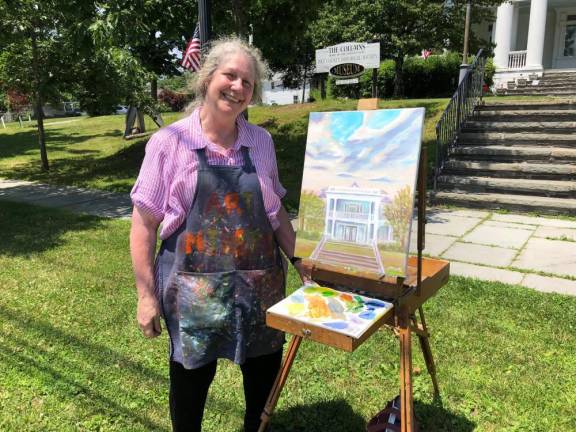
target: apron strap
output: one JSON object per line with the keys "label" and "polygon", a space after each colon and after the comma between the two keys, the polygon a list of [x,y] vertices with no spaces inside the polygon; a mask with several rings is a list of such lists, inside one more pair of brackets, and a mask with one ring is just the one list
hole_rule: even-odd
{"label": "apron strap", "polygon": [[244,163],[243,167],[245,172],[252,173],[256,171],[254,166],[251,160],[248,147],[242,145],[241,150],[243,155]]}
{"label": "apron strap", "polygon": [[207,169],[208,167],[208,163],[205,151],[206,147],[195,150],[198,160],[200,169]]}

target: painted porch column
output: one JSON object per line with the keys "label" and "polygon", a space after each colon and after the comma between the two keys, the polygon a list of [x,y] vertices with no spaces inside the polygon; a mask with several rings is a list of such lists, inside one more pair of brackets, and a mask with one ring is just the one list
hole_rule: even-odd
{"label": "painted porch column", "polygon": [[508,59],[511,48],[513,22],[515,5],[510,2],[505,2],[498,7],[497,12],[495,35],[495,40],[496,46],[494,50],[494,63],[497,69],[504,70],[508,69]]}
{"label": "painted porch column", "polygon": [[543,65],[542,63],[543,57],[548,1],[546,0],[531,0],[530,15],[528,34],[527,48],[526,67],[530,69],[536,69],[543,70]]}

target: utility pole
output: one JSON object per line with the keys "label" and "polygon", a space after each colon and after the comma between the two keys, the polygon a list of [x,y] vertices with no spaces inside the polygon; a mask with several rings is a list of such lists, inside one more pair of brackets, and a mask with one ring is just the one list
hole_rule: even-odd
{"label": "utility pole", "polygon": [[466,11],[465,25],[464,40],[463,55],[463,59],[462,63],[460,67],[459,80],[459,84],[463,80],[465,75],[468,70],[468,63],[467,65],[468,58],[469,42],[470,20],[471,14],[472,0],[467,0]]}
{"label": "utility pole", "polygon": [[200,38],[201,42],[202,50],[204,50],[211,38],[211,7],[210,0],[198,0],[198,13],[200,33]]}

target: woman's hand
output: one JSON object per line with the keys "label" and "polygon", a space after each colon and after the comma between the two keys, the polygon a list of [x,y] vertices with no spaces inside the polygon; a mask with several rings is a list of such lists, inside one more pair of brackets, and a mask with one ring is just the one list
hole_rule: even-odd
{"label": "woman's hand", "polygon": [[313,282],[311,278],[311,271],[310,267],[304,265],[302,261],[303,260],[297,260],[293,265],[294,267],[297,271],[300,277],[303,284],[307,284]]}
{"label": "woman's hand", "polygon": [[145,296],[138,299],[137,312],[137,320],[140,328],[144,336],[148,338],[158,337],[161,334],[160,309],[157,299],[153,296]]}

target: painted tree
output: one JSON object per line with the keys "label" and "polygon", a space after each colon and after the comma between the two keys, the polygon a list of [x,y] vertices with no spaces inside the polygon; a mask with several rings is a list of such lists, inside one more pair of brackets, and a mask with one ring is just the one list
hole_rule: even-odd
{"label": "painted tree", "polygon": [[321,235],[324,231],[325,215],[326,207],[325,202],[312,191],[305,191],[301,194],[300,201],[300,209],[298,230],[304,232],[312,233]]}
{"label": "painted tree", "polygon": [[406,246],[406,241],[412,215],[413,201],[412,190],[410,186],[407,185],[397,192],[392,202],[386,206],[383,210],[384,215],[392,227],[394,239],[399,242],[403,250]]}

